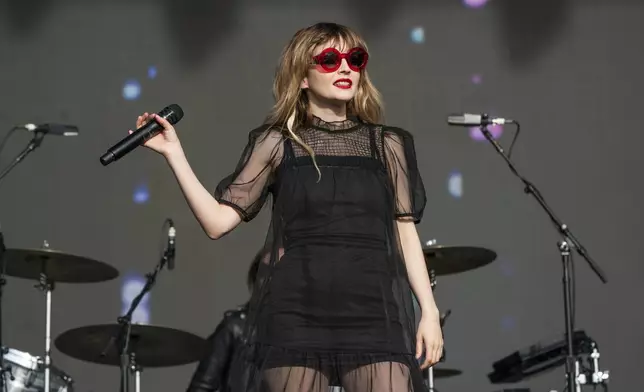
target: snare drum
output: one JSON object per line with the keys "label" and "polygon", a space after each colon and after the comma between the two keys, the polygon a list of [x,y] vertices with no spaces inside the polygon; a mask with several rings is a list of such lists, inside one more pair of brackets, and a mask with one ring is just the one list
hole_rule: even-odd
{"label": "snare drum", "polygon": [[[25,352],[14,349],[9,349],[4,355],[4,367],[8,369],[5,374],[6,387],[5,392],[44,392],[44,385],[45,377],[44,362],[41,357],[35,357]],[[54,366],[50,365],[50,392],[73,392],[72,378]]]}

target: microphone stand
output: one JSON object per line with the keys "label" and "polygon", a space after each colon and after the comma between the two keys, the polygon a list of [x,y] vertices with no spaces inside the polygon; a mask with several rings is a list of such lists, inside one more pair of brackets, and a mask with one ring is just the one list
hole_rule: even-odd
{"label": "microphone stand", "polygon": [[27,146],[12,162],[8,167],[4,169],[0,175],[0,181],[18,164],[30,153],[40,146],[44,138],[45,134],[44,132],[35,131],[35,133],[33,137],[30,141]]}
{"label": "microphone stand", "polygon": [[117,337],[111,339],[107,346],[101,355],[105,356],[112,345],[118,342],[119,346],[120,368],[120,392],[129,392],[129,381],[127,369],[136,353],[130,352],[130,347],[131,329],[132,325],[131,320],[134,312],[143,298],[152,288],[156,282],[156,278],[158,274],[167,264],[169,259],[173,256],[170,251],[166,248],[161,259],[152,273],[146,274],[146,283],[139,293],[132,301],[129,309],[126,314],[118,318],[117,321],[120,326]]}
{"label": "microphone stand", "polygon": [[[513,174],[519,178],[524,184],[524,192],[533,196],[546,213],[562,238],[557,243],[563,266],[563,275],[562,279],[563,287],[564,305],[565,333],[567,349],[565,365],[567,392],[577,392],[579,388],[576,366],[577,362],[575,350],[573,346],[573,324],[574,296],[572,288],[574,284],[574,279],[571,275],[572,260],[571,249],[575,250],[580,256],[586,260],[590,267],[604,284],[608,282],[604,273],[589,255],[585,249],[570,231],[567,225],[557,218],[552,209],[548,206],[540,192],[535,185],[519,174],[513,163],[505,154],[502,147],[495,140],[487,128],[490,122],[488,114],[483,114],[480,129],[485,137],[505,160]],[[573,279],[573,285],[570,284]]]}
{"label": "microphone stand", "polygon": [[[6,265],[3,260],[5,248],[4,240],[4,236],[2,232],[0,232],[0,392],[4,392],[7,391],[7,385],[5,377],[6,370],[4,359],[5,352],[7,351],[3,343],[3,333],[2,329],[3,323],[2,316],[3,310],[2,306],[4,285],[6,285],[5,274]],[[0,182],[27,156],[38,147],[42,144],[42,140],[44,139],[45,133],[36,131],[28,144],[22,152],[16,156],[12,162],[0,173]]]}

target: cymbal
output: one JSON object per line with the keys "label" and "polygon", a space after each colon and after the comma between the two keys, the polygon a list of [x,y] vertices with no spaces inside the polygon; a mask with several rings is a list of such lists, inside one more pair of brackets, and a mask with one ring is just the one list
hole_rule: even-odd
{"label": "cymbal", "polygon": [[[457,369],[434,367],[433,370],[433,377],[436,378],[447,378],[457,376],[462,374],[462,371]],[[423,377],[426,379],[430,378],[429,377],[429,371],[430,370],[427,369],[423,370]]]}
{"label": "cymbal", "polygon": [[[135,354],[136,363],[144,368],[180,366],[201,360],[207,340],[190,333],[166,327],[132,324],[129,346],[129,351]],[[122,325],[116,324],[86,326],[69,330],[58,336],[55,341],[55,346],[63,353],[69,356],[83,361],[112,366],[120,366],[118,334]]]}
{"label": "cymbal", "polygon": [[423,248],[427,269],[433,271],[435,275],[446,275],[458,273],[474,269],[488,264],[495,260],[498,255],[493,251],[485,248],[466,246],[428,246]]}
{"label": "cymbal", "polygon": [[82,257],[48,249],[7,249],[0,261],[0,268],[6,268],[5,273],[10,276],[34,280],[39,280],[42,272],[46,274],[48,280],[56,282],[69,283],[93,283],[111,280],[119,276],[119,272],[113,267],[105,263]]}

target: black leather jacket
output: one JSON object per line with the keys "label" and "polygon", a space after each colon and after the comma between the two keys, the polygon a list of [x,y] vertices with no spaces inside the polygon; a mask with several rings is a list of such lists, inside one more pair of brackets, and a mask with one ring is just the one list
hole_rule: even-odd
{"label": "black leather jacket", "polygon": [[243,343],[242,336],[247,315],[247,304],[237,309],[225,312],[224,318],[217,326],[215,330],[208,338],[206,351],[195,372],[188,387],[187,392],[225,392],[229,391],[227,381],[230,364],[234,354]]}

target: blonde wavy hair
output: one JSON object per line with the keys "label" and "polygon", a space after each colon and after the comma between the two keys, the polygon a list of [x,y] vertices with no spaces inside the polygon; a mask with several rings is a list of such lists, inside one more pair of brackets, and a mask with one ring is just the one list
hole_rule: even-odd
{"label": "blonde wavy hair", "polygon": [[[306,124],[309,117],[309,104],[307,95],[301,88],[301,83],[310,69],[315,48],[323,44],[334,45],[342,42],[346,48],[360,47],[369,52],[366,43],[359,35],[347,27],[334,23],[318,23],[297,31],[282,52],[274,80],[273,93],[275,104],[267,116],[265,122],[272,125],[280,125],[287,132],[289,137],[296,141],[311,155],[319,177],[321,173],[315,159],[315,152],[296,135],[295,130]],[[383,121],[383,108],[381,95],[372,82],[365,67],[362,71],[356,93],[353,99],[347,103],[347,116],[355,116],[367,123],[378,124]]]}

